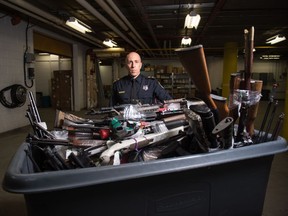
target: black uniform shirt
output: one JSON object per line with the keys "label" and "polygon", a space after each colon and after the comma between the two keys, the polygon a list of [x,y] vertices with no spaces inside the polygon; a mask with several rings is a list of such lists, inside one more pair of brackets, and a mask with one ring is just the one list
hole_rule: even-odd
{"label": "black uniform shirt", "polygon": [[[173,98],[169,95],[169,94],[158,81],[154,78],[147,77],[141,74],[136,78],[136,85],[138,102],[140,102],[143,104],[153,104],[157,103],[157,100],[163,103],[164,100],[169,100]],[[121,104],[126,104],[135,103],[131,100],[132,82],[133,78],[131,76],[127,75],[113,83],[112,97],[110,101],[110,106],[113,106]]]}

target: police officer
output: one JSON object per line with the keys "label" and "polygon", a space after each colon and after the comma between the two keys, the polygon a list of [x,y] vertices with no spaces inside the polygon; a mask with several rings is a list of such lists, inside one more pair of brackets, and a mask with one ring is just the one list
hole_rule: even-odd
{"label": "police officer", "polygon": [[141,66],[142,68],[142,63],[141,58],[139,54],[135,52],[130,52],[126,57],[126,66],[128,70],[129,74],[114,82],[113,85],[112,96],[110,102],[110,106],[113,106],[121,104],[134,104],[138,103],[145,104],[154,104],[158,102],[164,102],[164,100],[169,100],[173,98],[169,94],[158,81],[154,78],[150,78],[140,74]]}

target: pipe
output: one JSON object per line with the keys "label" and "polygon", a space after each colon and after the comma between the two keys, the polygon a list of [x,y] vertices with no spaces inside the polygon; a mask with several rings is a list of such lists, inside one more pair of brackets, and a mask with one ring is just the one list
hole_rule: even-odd
{"label": "pipe", "polygon": [[[142,4],[140,0],[130,0],[133,5],[138,9],[140,13],[142,18],[144,19],[144,23],[146,23],[148,29],[157,47],[160,48],[160,46],[157,39],[155,34],[150,24],[150,23],[147,18],[147,14],[146,14]],[[163,54],[162,51],[159,53]]]}
{"label": "pipe", "polygon": [[114,19],[122,28],[126,33],[127,31],[128,33],[129,29],[123,21],[117,17],[117,14],[103,1],[99,1],[95,0],[95,2],[99,5]]}
{"label": "pipe", "polygon": [[[152,55],[154,54],[150,51],[149,50],[150,48],[138,33],[136,30],[124,15],[115,4],[113,1],[114,0],[107,0],[107,1],[109,4],[118,15],[124,22],[125,24],[126,22],[127,27],[133,32],[138,39],[143,45],[142,46],[146,48],[150,55]],[[118,21],[118,19],[115,19],[116,17],[115,18],[113,17],[115,20],[116,21]]]}
{"label": "pipe", "polygon": [[216,4],[209,16],[207,21],[204,26],[196,41],[196,44],[200,44],[201,42],[201,37],[202,39],[206,31],[210,25],[210,24],[214,22],[214,20],[217,16],[217,15],[221,9],[222,9],[226,2],[226,0],[218,0]]}
{"label": "pipe", "polygon": [[36,7],[24,1],[14,0],[10,0],[6,1],[0,0],[1,4],[18,11],[37,20],[54,27],[62,31],[64,31],[80,39],[90,43],[98,46],[103,47],[102,43],[103,42],[89,35],[81,35],[76,33],[71,29],[67,27],[63,20],[60,19],[48,13],[43,11]]}
{"label": "pipe", "polygon": [[[124,31],[128,33],[128,35],[136,41],[140,46],[145,47],[145,45],[140,42],[140,41],[136,39],[134,34],[122,20],[123,20],[121,16],[119,14],[117,15],[104,1],[97,1],[95,0],[95,2],[99,4],[107,13],[108,14],[112,17],[114,21],[120,25]],[[115,6],[116,8],[118,7],[116,6]],[[119,13],[121,13],[120,10]],[[124,18],[123,14],[122,15]],[[147,53],[149,54],[148,51]]]}
{"label": "pipe", "polygon": [[111,29],[117,34],[121,37],[128,43],[135,48],[138,49],[137,45],[136,45],[128,38],[117,28],[108,20],[103,16],[93,7],[86,1],[84,0],[76,0],[80,5],[86,9],[97,18],[101,21],[108,27]]}

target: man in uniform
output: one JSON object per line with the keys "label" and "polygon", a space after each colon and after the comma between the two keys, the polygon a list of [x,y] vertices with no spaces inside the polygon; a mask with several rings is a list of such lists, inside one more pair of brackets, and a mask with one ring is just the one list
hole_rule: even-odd
{"label": "man in uniform", "polygon": [[130,52],[126,57],[126,66],[128,70],[129,74],[116,81],[113,84],[112,96],[110,102],[110,106],[113,106],[121,104],[134,104],[138,103],[145,104],[155,104],[160,102],[164,103],[164,100],[169,100],[173,98],[169,94],[158,81],[154,78],[150,78],[143,75],[140,72],[142,65],[141,58],[139,54],[135,52]]}

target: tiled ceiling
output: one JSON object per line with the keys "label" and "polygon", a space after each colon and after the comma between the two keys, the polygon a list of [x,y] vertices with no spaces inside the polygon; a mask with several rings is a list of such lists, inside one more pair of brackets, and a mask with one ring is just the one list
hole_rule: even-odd
{"label": "tiled ceiling", "polygon": [[[111,38],[116,41],[118,45],[128,51],[135,50],[148,57],[154,57],[169,58],[175,56],[174,49],[180,47],[181,40],[183,36],[187,35],[192,38],[192,45],[202,44],[207,55],[223,55],[223,51],[225,43],[230,42],[234,42],[238,43],[240,55],[242,53],[244,44],[244,29],[250,29],[253,25],[255,29],[254,44],[256,49],[255,56],[262,54],[281,54],[283,58],[288,58],[288,44],[287,40],[279,43],[272,46],[265,43],[266,39],[277,34],[283,35],[288,37],[288,0],[275,0],[271,1],[259,0],[177,0],[102,0],[48,0],[8,0],[6,1],[0,0],[1,9],[3,13],[17,14],[24,19],[30,18],[30,22],[36,25],[40,25],[70,37],[76,38],[96,48],[104,48],[102,41],[107,38]],[[83,22],[92,27],[93,32],[85,35],[68,30],[64,23],[70,16],[74,16]],[[192,29],[184,30],[184,22],[186,14],[192,10],[201,15],[201,20],[197,29]]]}

